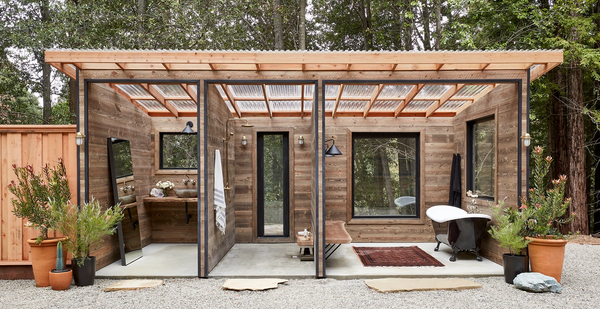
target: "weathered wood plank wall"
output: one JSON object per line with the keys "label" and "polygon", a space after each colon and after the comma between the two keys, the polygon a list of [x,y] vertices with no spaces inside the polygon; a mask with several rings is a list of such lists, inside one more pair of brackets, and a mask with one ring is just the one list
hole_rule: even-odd
{"label": "weathered wood plank wall", "polygon": [[[112,192],[112,181],[110,177],[107,147],[107,137],[130,140],[136,197],[140,227],[141,238],[143,247],[151,242],[151,227],[147,208],[143,201],[143,197],[147,196],[150,188],[151,152],[151,118],[105,84],[99,83],[88,85],[88,117],[89,163],[89,196],[99,201],[104,208],[114,205],[114,198]],[[116,234],[105,238],[103,243],[92,249],[91,255],[96,255],[98,269],[120,259],[118,237]]]}
{"label": "weathered wood plank wall", "polygon": [[234,202],[236,199],[236,191],[234,183],[234,175],[236,175],[236,165],[234,164],[236,152],[235,139],[231,138],[228,148],[229,174],[229,181],[231,189],[229,192],[231,198],[230,202],[225,191],[226,213],[226,226],[224,235],[216,226],[216,214],[214,208],[214,190],[215,184],[214,180],[215,166],[215,150],[220,150],[222,170],[224,183],[228,182],[225,175],[227,161],[225,159],[225,148],[228,145],[222,141],[230,132],[234,132],[233,123],[229,122],[229,127],[226,127],[228,119],[233,118],[231,113],[223,101],[219,93],[214,85],[209,85],[208,90],[207,128],[208,138],[208,180],[207,184],[208,208],[208,216],[206,222],[208,225],[208,259],[206,263],[207,270],[210,272],[232,247],[235,243],[235,229],[236,223]]}
{"label": "weathered wood plank wall", "polygon": [[[311,122],[309,117],[285,118],[250,118],[249,123],[255,127],[240,127],[246,121],[237,121],[234,130],[235,134],[232,140],[235,147],[235,185],[236,189],[235,206],[236,228],[236,242],[241,243],[261,242],[261,239],[257,239],[256,230],[256,197],[252,195],[256,190],[255,186],[256,180],[256,162],[254,158],[256,149],[256,132],[288,132],[290,141],[293,146],[289,151],[290,161],[290,239],[272,239],[278,242],[295,242],[296,232],[311,227],[311,215],[310,204],[312,155],[311,148],[313,144],[311,140]],[[247,145],[241,146],[241,136],[247,136]],[[304,145],[299,145],[298,140],[300,136],[304,136]]]}
{"label": "weathered wood plank wall", "polygon": [[[461,166],[462,191],[467,192],[466,181],[467,177],[466,170],[466,156],[467,122],[484,117],[493,116],[496,121],[496,147],[495,158],[496,162],[495,181],[496,201],[477,200],[481,212],[491,215],[492,211],[487,204],[494,204],[499,200],[506,198],[506,205],[516,206],[518,202],[517,198],[518,194],[518,145],[521,141],[518,135],[518,92],[527,89],[519,89],[517,84],[501,84],[473,105],[454,118],[454,133],[455,142],[454,151],[460,154],[462,159]],[[509,252],[498,246],[498,242],[494,240],[486,232],[482,247],[482,255],[498,263],[502,263],[502,254]],[[471,199],[463,195],[463,209],[467,209]],[[526,174],[525,160],[523,160],[522,171]],[[525,181],[522,182],[524,191]],[[523,117],[524,121],[526,116],[524,112]],[[522,99],[525,100],[525,94]]]}
{"label": "weathered wood plank wall", "polygon": [[75,141],[76,126],[70,125],[49,126],[45,125],[0,125],[0,235],[0,265],[30,265],[29,258],[29,246],[26,240],[37,237],[39,231],[23,227],[24,221],[12,214],[13,207],[11,201],[14,196],[9,191],[7,186],[12,181],[16,181],[16,176],[13,171],[12,164],[19,166],[31,165],[36,173],[40,172],[43,165],[55,166],[59,157],[63,159],[66,167],[73,203],[77,203],[77,147]]}

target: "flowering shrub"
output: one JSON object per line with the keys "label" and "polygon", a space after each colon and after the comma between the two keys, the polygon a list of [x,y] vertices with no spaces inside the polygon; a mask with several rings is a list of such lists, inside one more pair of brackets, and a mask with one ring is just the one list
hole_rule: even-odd
{"label": "flowering shrub", "polygon": [[561,174],[559,178],[551,181],[552,187],[550,189],[546,179],[552,160],[551,156],[543,157],[543,147],[537,146],[532,154],[534,161],[533,179],[532,186],[529,190],[529,199],[522,197],[520,209],[527,217],[524,228],[526,234],[533,237],[540,236],[552,236],[556,238],[565,238],[565,235],[561,234],[558,228],[574,219],[575,214],[573,213],[566,217],[564,216],[571,202],[571,198],[564,198],[567,177]]}
{"label": "flowering shrub", "polygon": [[55,201],[50,201],[50,208],[52,216],[57,223],[56,229],[65,235],[67,238],[64,243],[66,249],[81,267],[89,255],[90,247],[102,242],[102,237],[114,234],[116,230],[117,224],[123,219],[122,209],[117,205],[110,207],[104,211],[97,200],[92,199],[91,203],[86,203],[78,209],[77,205]]}
{"label": "flowering shrub", "polygon": [[65,167],[62,159],[58,158],[58,166],[49,168],[47,164],[42,167],[42,172],[38,174],[35,173],[32,166],[18,167],[14,164],[12,165],[14,173],[17,177],[17,182],[13,181],[8,185],[8,189],[15,196],[11,200],[13,207],[13,214],[19,218],[26,219],[25,227],[33,227],[39,230],[40,233],[35,242],[40,244],[42,240],[48,239],[48,230],[56,228],[56,223],[52,217],[50,207],[48,203],[51,200],[61,203],[67,203],[71,197]]}
{"label": "flowering shrub", "polygon": [[498,202],[499,203],[492,207],[493,211],[493,215],[496,220],[496,224],[492,226],[489,232],[491,236],[499,242],[501,246],[508,249],[511,255],[521,254],[522,249],[526,247],[530,241],[525,238],[525,232],[524,227],[527,220],[527,214],[512,207],[504,207],[504,200]]}

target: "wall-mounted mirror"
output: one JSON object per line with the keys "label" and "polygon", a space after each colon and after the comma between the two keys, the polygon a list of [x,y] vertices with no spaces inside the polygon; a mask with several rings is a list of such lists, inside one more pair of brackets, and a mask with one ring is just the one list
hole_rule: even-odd
{"label": "wall-mounted mirror", "polygon": [[121,261],[122,265],[125,266],[142,257],[142,251],[141,238],[137,207],[136,198],[135,184],[133,172],[130,145],[130,141],[113,138],[108,138],[107,142],[109,163],[110,168],[114,200],[115,205],[119,202],[124,214],[124,218],[118,226],[118,231]]}

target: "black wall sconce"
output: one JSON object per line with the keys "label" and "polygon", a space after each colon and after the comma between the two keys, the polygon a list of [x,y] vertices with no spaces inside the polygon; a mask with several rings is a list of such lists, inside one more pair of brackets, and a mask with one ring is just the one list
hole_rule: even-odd
{"label": "black wall sconce", "polygon": [[[338,155],[342,155],[341,151],[335,146],[335,140],[333,139],[334,135],[333,137],[332,135],[332,139],[325,140],[326,145],[325,156],[328,157],[332,157]],[[332,142],[332,143],[331,147],[326,143],[330,141]]]}

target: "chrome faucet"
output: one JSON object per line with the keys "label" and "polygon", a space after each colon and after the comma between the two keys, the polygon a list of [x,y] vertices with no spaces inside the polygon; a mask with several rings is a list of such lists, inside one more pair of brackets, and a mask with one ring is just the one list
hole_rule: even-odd
{"label": "chrome faucet", "polygon": [[182,181],[183,184],[187,186],[188,184],[188,183],[192,185],[195,185],[196,184],[196,180],[192,179],[189,178],[187,174],[185,174],[184,177],[185,177]]}

